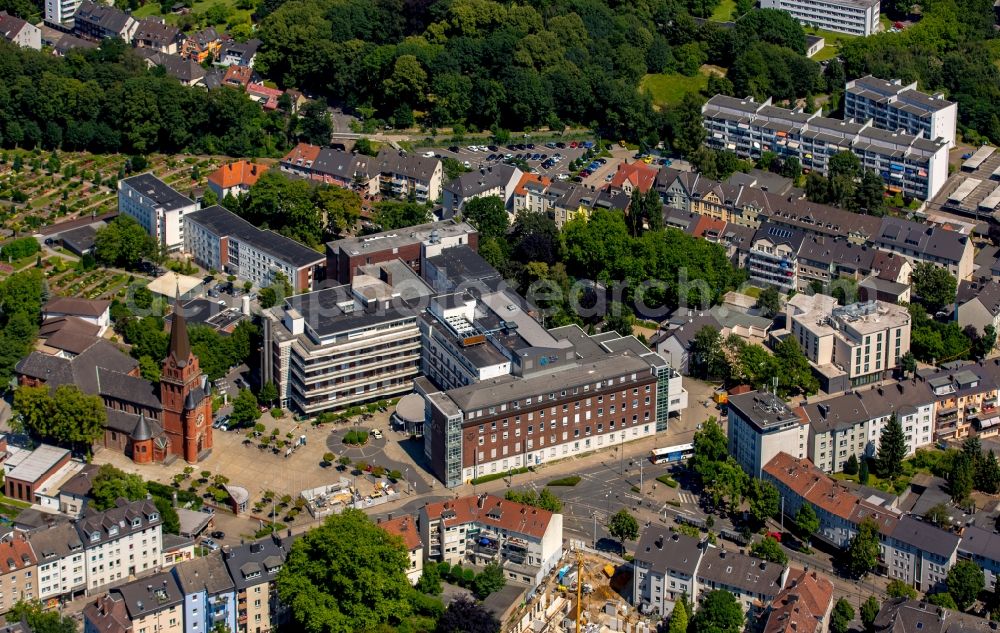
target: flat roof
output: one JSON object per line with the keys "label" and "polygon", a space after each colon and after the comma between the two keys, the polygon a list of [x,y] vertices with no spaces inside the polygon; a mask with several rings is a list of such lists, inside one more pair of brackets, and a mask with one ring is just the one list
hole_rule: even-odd
{"label": "flat roof", "polygon": [[35,482],[65,457],[69,455],[69,450],[63,448],[42,444],[33,451],[5,476],[9,478],[30,482]]}
{"label": "flat roof", "polygon": [[289,238],[269,230],[260,229],[239,216],[218,205],[210,207],[188,214],[186,218],[199,224],[218,235],[235,238],[281,261],[291,264],[297,268],[316,264],[325,260],[325,255]]}
{"label": "flat roof", "polygon": [[171,211],[183,207],[195,205],[194,201],[181,194],[151,173],[145,173],[127,178],[122,181],[139,193],[153,200],[157,205],[167,211]]}
{"label": "flat roof", "polygon": [[433,237],[437,239],[444,239],[477,232],[468,222],[457,222],[453,220],[434,222],[369,235],[347,238],[328,243],[327,247],[333,251],[341,250],[350,255],[358,255],[366,251],[382,250],[416,244],[428,241]]}
{"label": "flat roof", "polygon": [[[357,303],[352,295],[350,286],[344,285],[293,296],[286,299],[286,304],[304,318],[305,325],[317,335],[321,337],[330,336],[356,329],[374,327],[380,324],[407,318],[417,318],[413,311],[396,306],[382,307],[373,310],[357,309]],[[346,310],[342,306],[349,304],[352,309]]]}
{"label": "flat roof", "polygon": [[772,427],[786,424],[792,421],[801,422],[800,417],[781,399],[768,391],[754,391],[741,394],[729,396],[729,406],[737,410],[748,420],[762,430]]}

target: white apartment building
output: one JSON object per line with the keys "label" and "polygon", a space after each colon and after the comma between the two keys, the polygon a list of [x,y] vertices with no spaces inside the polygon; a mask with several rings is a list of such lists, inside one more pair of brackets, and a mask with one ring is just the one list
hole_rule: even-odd
{"label": "white apartment building", "polygon": [[273,284],[278,273],[283,273],[295,292],[309,292],[322,275],[326,260],[323,254],[275,232],[258,228],[223,207],[216,205],[184,215],[184,251],[194,256],[195,262],[206,269],[224,271],[262,288]]}
{"label": "white apartment building", "polygon": [[0,11],[0,37],[14,44],[24,48],[31,48],[35,50],[41,50],[41,32],[38,27],[23,20],[15,16],[10,15],[5,11]]}
{"label": "white apartment building", "polygon": [[118,181],[118,206],[119,212],[134,218],[149,234],[155,238],[160,246],[172,251],[181,249],[184,245],[184,215],[197,210],[197,203],[184,196],[150,173],[145,173]]}
{"label": "white apartment building", "polygon": [[[400,303],[404,292],[368,275],[359,275],[351,283],[289,298],[282,307],[276,307],[264,313],[263,379],[272,381],[278,389],[281,405],[308,414],[342,409],[355,405],[402,395],[412,390],[413,382],[420,372],[420,336],[416,312]],[[429,293],[429,289],[414,283],[415,292]]]}
{"label": "white apartment building", "polygon": [[119,498],[117,506],[103,512],[92,512],[77,522],[76,527],[85,549],[88,585],[87,593],[93,593],[110,583],[158,569],[161,564],[162,522],[157,509],[151,500],[129,501]]}
{"label": "white apartment building", "polygon": [[783,452],[800,458],[806,456],[807,448],[808,424],[782,400],[772,393],[764,391],[753,391],[729,397],[728,436],[729,452],[751,477],[760,478],[763,467],[776,455]]}
{"label": "white apartment building", "polygon": [[484,493],[426,505],[419,510],[420,535],[428,561],[446,561],[452,564],[467,564],[471,562],[480,565],[498,558],[506,577],[510,580],[534,587],[556,566],[563,554],[563,515],[511,501]]}
{"label": "white apartment building", "polygon": [[440,159],[412,155],[390,149],[383,149],[373,161],[379,174],[379,186],[383,194],[398,198],[406,198],[412,195],[417,202],[434,202],[442,197],[443,169]]}
{"label": "white apartment building", "polygon": [[945,99],[942,93],[928,94],[918,91],[916,82],[904,85],[899,79],[888,81],[868,75],[847,83],[844,97],[845,118],[860,122],[872,120],[875,127],[890,131],[903,130],[907,133],[929,139],[945,139],[949,148],[954,146],[957,120],[957,103]]}
{"label": "white apartment building", "polygon": [[841,395],[826,400],[805,405],[804,409],[809,419],[809,444],[808,457],[818,468],[827,473],[841,472],[852,455],[858,460],[876,457],[882,432],[893,414],[897,416],[906,437],[907,456],[914,454],[917,448],[934,443],[934,396],[924,384],[900,382],[893,386],[876,388]]}
{"label": "white apartment building", "polygon": [[784,158],[796,157],[807,172],[813,170],[827,176],[829,158],[842,151],[850,151],[858,157],[863,168],[874,171],[882,177],[888,191],[926,200],[934,197],[948,178],[948,142],[943,139],[929,139],[901,132],[877,129],[870,120],[860,123],[823,117],[821,112],[807,114],[800,108],[792,110],[772,106],[770,98],[759,104],[750,98],[740,99],[717,94],[702,106],[703,122],[708,133],[704,144],[710,148],[733,152],[743,158],[758,158],[765,152],[772,152]]}
{"label": "white apartment building", "polygon": [[761,8],[778,9],[788,13],[801,24],[827,30],[861,36],[871,35],[879,31],[880,0],[761,0]]}
{"label": "white apartment building", "polygon": [[910,348],[910,315],[904,307],[876,300],[841,307],[833,297],[818,294],[810,296],[799,294],[790,299],[786,306],[791,334],[797,341],[821,380],[821,387],[826,391],[832,393],[879,381],[898,367],[900,359]]}
{"label": "white apartment building", "polygon": [[695,602],[697,589],[695,579],[706,542],[701,542],[696,538],[663,529],[647,528],[642,535],[634,555],[633,594],[636,606],[648,605],[650,612],[666,615],[671,613],[677,600],[684,596]]}
{"label": "white apartment building", "polygon": [[70,522],[62,522],[45,529],[30,533],[28,539],[37,559],[38,571],[38,598],[44,602],[48,599],[63,596],[72,596],[86,590],[86,561],[83,543],[75,527]]}
{"label": "white apartment building", "polygon": [[523,174],[517,167],[501,163],[494,166],[483,166],[477,171],[473,171],[462,174],[448,182],[444,187],[442,201],[444,218],[449,218],[460,212],[468,200],[493,196],[498,197],[505,208],[511,208],[515,190]]}
{"label": "white apartment building", "polygon": [[44,20],[46,24],[58,27],[71,28],[73,25],[73,18],[82,0],[46,0],[44,8]]}

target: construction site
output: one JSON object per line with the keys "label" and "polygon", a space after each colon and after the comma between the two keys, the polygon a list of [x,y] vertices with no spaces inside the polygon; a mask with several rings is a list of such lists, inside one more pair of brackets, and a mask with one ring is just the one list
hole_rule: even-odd
{"label": "construction site", "polygon": [[629,599],[632,589],[632,570],[619,558],[586,548],[581,542],[571,541],[560,565],[540,584],[532,597],[506,615],[503,628],[504,633],[626,633],[653,633],[656,629],[655,622],[651,623],[630,606]]}

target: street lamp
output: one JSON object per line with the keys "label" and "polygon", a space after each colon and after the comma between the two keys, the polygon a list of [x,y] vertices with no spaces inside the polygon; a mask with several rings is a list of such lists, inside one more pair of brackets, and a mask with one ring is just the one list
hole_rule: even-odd
{"label": "street lamp", "polygon": [[408,467],[404,467],[404,480],[406,481],[407,485],[407,489],[408,495],[411,494],[410,482],[408,478]]}

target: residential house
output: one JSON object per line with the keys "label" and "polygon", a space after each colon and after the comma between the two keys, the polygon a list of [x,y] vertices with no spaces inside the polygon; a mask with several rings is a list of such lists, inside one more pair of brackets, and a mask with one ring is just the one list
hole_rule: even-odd
{"label": "residential house", "polygon": [[449,218],[461,212],[462,208],[471,199],[497,196],[509,213],[513,210],[514,193],[520,182],[523,172],[515,166],[501,163],[497,165],[485,165],[479,169],[464,173],[449,181],[443,188],[443,218]]}
{"label": "residential house", "polygon": [[563,518],[560,514],[500,498],[484,493],[446,501],[425,504],[419,511],[418,522],[422,541],[425,545],[428,564],[434,561],[446,561],[453,564],[469,563],[484,564],[498,557],[506,579],[536,587],[563,556]]}
{"label": "residential house", "polygon": [[[852,294],[857,284],[871,271],[872,263],[876,250],[867,246],[857,245],[844,239],[810,235],[801,242],[797,255],[798,292],[803,293],[815,289],[815,285],[820,285],[826,295],[839,288],[843,292]],[[854,302],[854,297],[849,297],[849,303]]]}
{"label": "residential house", "polygon": [[32,532],[27,536],[36,558],[38,567],[37,580],[38,593],[36,597],[45,604],[63,597],[73,598],[87,589],[86,572],[87,566],[83,542],[74,526],[68,520],[55,523],[51,528]]}
{"label": "residential house", "polygon": [[5,11],[0,11],[0,37],[15,45],[25,48],[31,48],[35,50],[41,50],[41,30],[37,27],[15,16],[10,15]]}
{"label": "residential house", "polygon": [[221,45],[217,61],[216,63],[221,66],[227,66],[238,65],[253,68],[256,55],[261,43],[259,39],[250,39],[246,42],[238,42],[235,40],[228,40]]}
{"label": "residential house", "polygon": [[971,561],[984,571],[985,579],[985,587],[987,591],[995,591],[998,576],[1000,576],[1000,534],[993,530],[973,525],[969,525],[962,532],[957,555],[959,559]]}
{"label": "residential house", "polygon": [[99,3],[95,3],[91,0],[83,0],[76,9],[73,18],[73,31],[78,35],[96,40],[100,40],[108,38],[119,38],[126,42],[131,42],[136,31],[138,24],[134,18],[115,7]]}
{"label": "residential house", "polygon": [[43,325],[47,320],[72,317],[81,320],[98,328],[98,335],[102,335],[110,325],[110,308],[111,302],[106,300],[91,300],[75,297],[67,297],[55,296],[45,303],[42,308],[42,319]]}
{"label": "residential house", "polygon": [[805,237],[801,232],[764,222],[755,233],[747,261],[747,267],[751,283],[762,287],[773,286],[781,293],[788,293],[799,288],[798,271],[798,252]]}
{"label": "residential house", "polygon": [[683,374],[690,374],[690,352],[691,344],[698,332],[705,327],[715,328],[724,339],[731,335],[735,335],[748,344],[762,344],[773,324],[772,320],[745,312],[718,306],[714,306],[707,310],[680,309],[674,312],[668,320],[662,324],[662,328],[650,338],[650,346],[670,361],[671,365]]}
{"label": "residential house", "polygon": [[641,536],[634,558],[633,590],[634,602],[645,614],[650,612],[665,616],[671,613],[677,600],[684,596],[689,600],[697,601],[697,590],[695,579],[706,542],[702,542],[691,536],[659,529],[647,528]]}
{"label": "residential house", "polygon": [[121,180],[118,184],[118,206],[119,212],[132,217],[154,238],[161,247],[174,251],[181,249],[184,244],[184,214],[197,211],[197,203],[176,191],[151,173],[144,173]]}
{"label": "residential house", "polygon": [[45,0],[44,7],[44,23],[59,29],[64,29],[69,30],[73,28],[73,21],[76,10],[80,6],[81,0]]}
{"label": "residential house", "polygon": [[[355,152],[350,153],[330,148],[321,148],[318,152],[307,175],[311,179],[353,190],[362,195],[375,196],[379,191],[379,174],[374,170],[375,158]],[[292,157],[299,149],[297,148],[285,158],[289,160],[287,171],[295,172],[297,168]],[[284,159],[281,168],[286,169]]]}
{"label": "residential house", "polygon": [[131,620],[120,595],[108,593],[100,596],[93,602],[85,606],[83,613],[84,625],[84,633],[134,633]]}
{"label": "residential house", "polygon": [[30,602],[39,599],[39,590],[37,560],[36,556],[25,535],[20,532],[14,532],[10,537],[0,543],[0,613],[5,613],[9,611],[20,601]]}
{"label": "residential house", "polygon": [[172,566],[171,572],[183,596],[183,633],[209,633],[221,625],[230,631],[237,631],[237,605],[235,585],[220,551]]}
{"label": "residential house", "polygon": [[733,594],[744,613],[754,616],[761,614],[766,606],[774,601],[785,586],[789,573],[789,568],[776,563],[769,562],[743,553],[710,546],[705,551],[697,568],[696,579],[699,595],[703,592],[721,590]]}
{"label": "residential house", "polygon": [[874,633],[907,633],[919,631],[921,633],[988,633],[993,630],[993,622],[955,610],[942,608],[923,600],[911,600],[904,598],[891,598],[883,603],[873,624]]}
{"label": "residential house", "polygon": [[291,536],[284,538],[272,534],[272,537],[236,546],[225,546],[222,551],[223,560],[234,583],[237,603],[237,623],[233,633],[270,633],[289,620],[289,610],[278,598],[276,587],[276,578],[290,550]]}
{"label": "residential house", "polygon": [[956,562],[960,536],[950,531],[944,530],[911,515],[903,515],[893,526],[887,538],[883,538],[882,547],[882,559],[888,578],[896,580],[900,580],[922,592],[934,592],[945,588],[948,571]]}
{"label": "residential house", "polygon": [[557,227],[561,229],[566,223],[576,218],[587,219],[593,211],[598,209],[627,211],[632,197],[619,190],[596,189],[582,185],[573,184],[562,195],[551,203],[551,208]]}
{"label": "residential house", "polygon": [[729,452],[740,466],[753,478],[761,478],[762,468],[781,452],[801,458],[807,455],[806,441],[809,431],[808,423],[801,409],[793,410],[774,394],[766,391],[753,391],[729,396],[728,435]]}
{"label": "residential house", "polygon": [[248,97],[252,100],[260,104],[264,110],[273,111],[278,110],[279,99],[282,95],[283,91],[279,89],[269,87],[259,82],[251,82],[246,85],[246,92]]}
{"label": "residential house", "polygon": [[[313,165],[319,157],[321,151],[321,147],[301,142],[280,160],[280,170],[303,177],[311,177],[313,170]],[[231,67],[227,72],[227,77],[234,68]]]}
{"label": "residential house", "polygon": [[237,215],[218,205],[188,213],[184,218],[185,228],[185,252],[192,254],[197,263],[207,269],[226,271],[260,288],[274,284],[280,272],[296,292],[306,292],[312,290],[325,271],[325,258],[323,254],[275,232],[259,229]]}
{"label": "residential house", "polygon": [[186,37],[182,40],[180,54],[184,57],[192,60],[199,64],[203,63],[211,57],[214,61],[218,59],[222,41],[218,33],[214,27],[208,27],[204,29]]}
{"label": "residential house", "polygon": [[924,384],[905,381],[888,386],[856,391],[802,406],[809,420],[808,458],[819,468],[827,473],[842,472],[845,465],[852,456],[859,460],[876,457],[882,433],[891,416],[896,414],[906,438],[907,455],[913,455],[917,448],[934,444],[934,396]]}
{"label": "residential house", "polygon": [[987,277],[971,280],[963,280],[959,284],[955,302],[956,306],[956,320],[963,329],[970,326],[982,334],[987,326],[992,326],[996,332],[1000,327],[1000,284]]}
{"label": "residential house", "polygon": [[383,530],[400,538],[408,552],[409,558],[409,563],[406,574],[412,585],[416,584],[423,572],[423,567],[425,551],[417,525],[416,517],[412,515],[405,515],[384,521],[380,520],[378,524]]}
{"label": "residential house", "polygon": [[442,191],[443,169],[441,161],[437,158],[412,155],[389,148],[383,148],[374,161],[380,174],[380,188],[383,195],[404,199],[411,196],[418,202],[424,203],[436,201],[441,198]]}
{"label": "residential house", "polygon": [[622,162],[618,164],[617,169],[608,187],[619,190],[630,196],[637,190],[641,193],[646,193],[654,186],[659,170],[641,161],[637,161],[632,163]]}
{"label": "residential house", "polygon": [[90,511],[76,523],[76,528],[84,545],[87,562],[88,593],[92,594],[108,584],[155,571],[161,564],[162,522],[157,509],[151,500],[129,501],[120,498],[114,507],[104,511]]}
{"label": "residential house", "polygon": [[269,165],[256,163],[245,160],[238,160],[219,167],[208,176],[207,180],[208,186],[216,195],[219,201],[223,200],[227,195],[239,196],[248,193],[250,189],[257,181],[262,174],[269,169]]}
{"label": "residential house", "polygon": [[828,631],[833,604],[833,584],[824,576],[817,575],[816,571],[800,570],[792,570],[784,588],[769,606],[764,626],[763,633],[824,633]]}
{"label": "residential house", "polygon": [[244,90],[246,90],[247,86],[254,80],[255,74],[252,68],[248,66],[234,64],[227,67],[222,80],[223,85]]}
{"label": "residential house", "polygon": [[877,300],[900,304],[911,302],[911,295],[910,276],[912,272],[912,266],[906,258],[891,252],[876,250],[871,265],[871,273],[860,282],[858,290],[859,300],[864,301]]}
{"label": "residential house", "polygon": [[978,363],[967,363],[956,368],[917,373],[918,379],[928,385],[935,399],[935,441],[947,441],[967,437],[975,431],[984,436],[995,435],[1000,429],[1000,409],[998,405],[998,386],[1000,382],[1000,363],[997,358]]}
{"label": "residential house", "polygon": [[137,48],[144,48],[165,54],[174,55],[178,53],[180,42],[183,36],[179,29],[164,22],[162,18],[149,17],[138,22],[132,41]]}
{"label": "residential house", "polygon": [[515,215],[522,210],[538,213],[547,213],[548,209],[544,202],[544,192],[553,182],[550,177],[529,173],[523,173],[514,190],[512,201],[513,211]]}
{"label": "residential house", "polygon": [[876,301],[839,306],[835,298],[821,294],[811,295],[797,294],[786,303],[790,335],[795,338],[820,380],[821,388],[830,393],[842,392],[851,388],[883,380],[899,367],[900,359],[910,350],[911,318],[906,308],[893,304]]}
{"label": "residential house", "polygon": [[969,236],[959,232],[937,227],[933,227],[900,218],[884,216],[880,230],[873,239],[876,248],[901,255],[914,262],[930,262],[945,268],[959,280],[969,279],[973,271],[975,249]]}
{"label": "residential house", "polygon": [[84,514],[90,500],[89,494],[92,488],[92,480],[98,469],[97,465],[89,464],[85,466],[63,485],[59,488],[59,512],[76,520]]}
{"label": "residential house", "polygon": [[84,633],[137,633],[143,631],[154,631],[158,633],[185,633],[184,620],[184,596],[173,575],[168,572],[161,572],[147,578],[134,581],[115,588],[86,607],[84,611]]}

